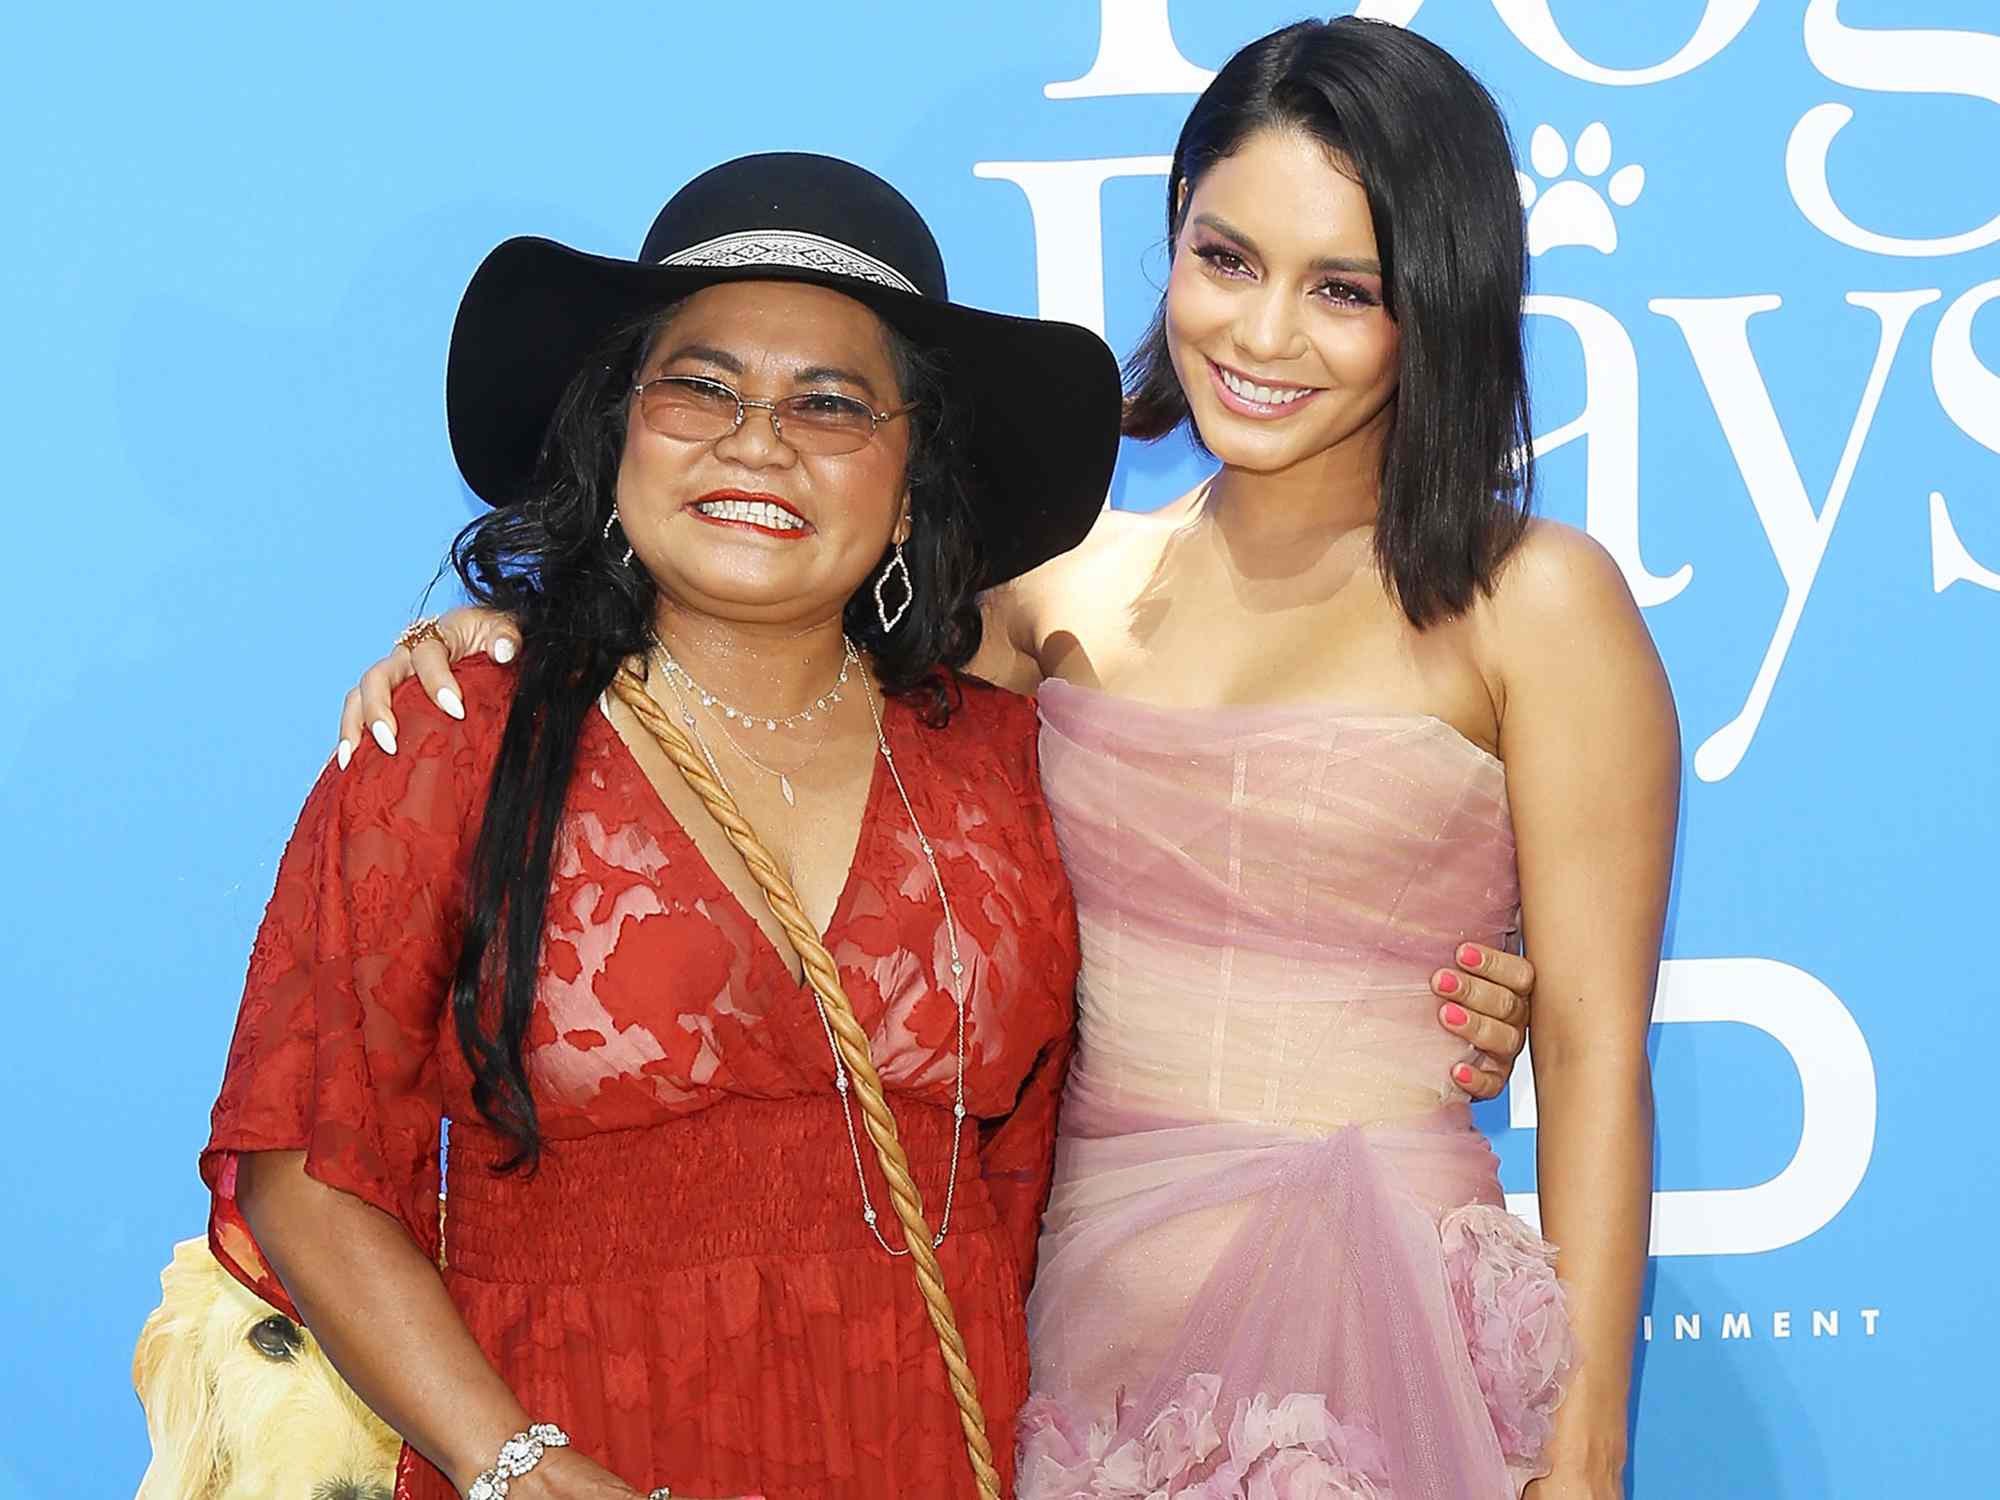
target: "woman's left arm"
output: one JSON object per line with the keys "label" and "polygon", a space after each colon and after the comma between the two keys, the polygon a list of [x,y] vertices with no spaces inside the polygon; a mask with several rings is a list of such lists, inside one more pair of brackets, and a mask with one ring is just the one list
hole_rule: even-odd
{"label": "woman's left arm", "polygon": [[1626,1456],[1630,1369],[1647,1255],[1652,1185],[1652,1101],[1647,1044],[1673,862],[1679,799],[1679,727],[1663,667],[1615,563],[1582,532],[1541,523],[1511,563],[1493,604],[1491,640],[1504,689],[1500,741],[1517,840],[1525,943],[1538,971],[1532,1059],[1539,1108],[1538,1175],[1543,1232],[1557,1247],[1578,1356],[1550,1445],[1551,1474],[1527,1493],[1536,1500],[1620,1497]]}

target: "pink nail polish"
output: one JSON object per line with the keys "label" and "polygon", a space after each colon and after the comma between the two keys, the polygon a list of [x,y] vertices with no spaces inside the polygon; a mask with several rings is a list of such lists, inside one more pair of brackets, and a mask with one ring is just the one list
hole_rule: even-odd
{"label": "pink nail polish", "polygon": [[1470,1085],[1473,1080],[1473,1072],[1469,1065],[1459,1064],[1453,1068],[1453,1078],[1462,1085]]}
{"label": "pink nail polish", "polygon": [[1458,959],[1461,966],[1470,969],[1475,969],[1480,966],[1481,958],[1480,950],[1475,946],[1468,944],[1461,947],[1458,954]]}
{"label": "pink nail polish", "polygon": [[1456,1027],[1465,1025],[1469,1019],[1468,1013],[1460,1007],[1454,1004],[1447,1004],[1442,1009],[1443,1018],[1448,1025]]}
{"label": "pink nail polish", "polygon": [[1436,977],[1436,988],[1445,995],[1452,995],[1458,993],[1461,987],[1461,982],[1458,976],[1448,971],[1443,971]]}

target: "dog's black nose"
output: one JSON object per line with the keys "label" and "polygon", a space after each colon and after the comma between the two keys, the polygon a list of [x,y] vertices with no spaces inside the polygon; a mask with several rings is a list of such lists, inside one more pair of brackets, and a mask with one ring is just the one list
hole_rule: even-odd
{"label": "dog's black nose", "polygon": [[372,1480],[340,1479],[331,1479],[320,1482],[313,1491],[313,1500],[392,1500],[392,1492],[388,1485]]}

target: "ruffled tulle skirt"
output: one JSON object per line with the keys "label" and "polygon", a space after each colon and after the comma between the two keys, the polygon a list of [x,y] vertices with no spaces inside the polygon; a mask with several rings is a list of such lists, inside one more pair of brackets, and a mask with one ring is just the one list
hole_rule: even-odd
{"label": "ruffled tulle skirt", "polygon": [[1019,1500],[1476,1500],[1513,1496],[1536,1475],[1572,1353],[1552,1247],[1504,1209],[1491,1150],[1460,1104],[1419,1119],[1305,1135],[1258,1124],[1169,1121],[1093,1097],[1087,1083],[1066,1102],[1056,1181],[1029,1310],[1033,1394],[1020,1415]]}

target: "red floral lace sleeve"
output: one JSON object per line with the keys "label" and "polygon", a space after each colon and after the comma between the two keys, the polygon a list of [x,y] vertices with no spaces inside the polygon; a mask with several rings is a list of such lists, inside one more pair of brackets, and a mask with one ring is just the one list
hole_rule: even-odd
{"label": "red floral lace sleeve", "polygon": [[393,759],[365,744],[345,774],[329,766],[310,795],[285,852],[253,950],[235,1032],[200,1169],[212,1192],[209,1240],[220,1262],[271,1304],[296,1315],[251,1235],[234,1198],[240,1153],[303,1150],[308,1174],[394,1215],[433,1256],[438,1241],[439,1141],[443,1102],[438,1032],[456,947],[465,786],[471,783],[471,749],[464,728],[443,717],[418,694],[399,694],[395,703],[405,740]]}
{"label": "red floral lace sleeve", "polygon": [[1032,702],[1022,701],[1017,712],[1025,721],[1017,730],[1025,742],[1027,765],[1020,805],[1043,863],[1039,883],[1058,894],[1051,944],[1067,961],[1052,969],[1065,991],[1051,998],[1070,1024],[1041,1050],[1023,1083],[1013,1110],[983,1126],[980,1147],[981,1169],[1020,1273],[1020,1291],[1025,1298],[1034,1275],[1041,1219],[1051,1187],[1057,1114],[1073,1051],[1074,981],[1077,940],[1075,917],[1050,814],[1040,790],[1036,717]]}
{"label": "red floral lace sleeve", "polygon": [[1072,1037],[1067,1034],[1047,1045],[1031,1070],[1013,1112],[983,1128],[980,1149],[981,1170],[1020,1274],[1020,1289],[1024,1298],[1033,1279],[1041,1219],[1051,1187],[1054,1139],[1058,1107],[1073,1048]]}

